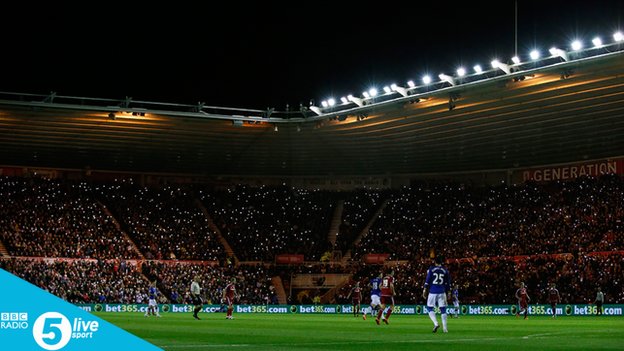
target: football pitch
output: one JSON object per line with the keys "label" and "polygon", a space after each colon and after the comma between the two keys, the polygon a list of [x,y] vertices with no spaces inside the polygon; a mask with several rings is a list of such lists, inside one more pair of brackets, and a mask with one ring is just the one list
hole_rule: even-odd
{"label": "football pitch", "polygon": [[449,318],[449,333],[443,334],[441,328],[436,334],[432,333],[432,321],[426,316],[392,316],[389,325],[378,325],[369,317],[366,321],[347,315],[303,315],[235,314],[235,320],[225,320],[223,313],[201,314],[202,320],[194,320],[190,314],[164,314],[162,318],[146,317],[139,313],[93,313],[98,316],[166,350],[176,351],[193,350],[360,350],[376,349],[385,350],[465,350],[469,351],[502,350],[624,350],[624,317],[571,317],[561,316],[556,319],[543,316],[531,317],[527,320],[519,319],[512,316],[462,316],[457,319]]}

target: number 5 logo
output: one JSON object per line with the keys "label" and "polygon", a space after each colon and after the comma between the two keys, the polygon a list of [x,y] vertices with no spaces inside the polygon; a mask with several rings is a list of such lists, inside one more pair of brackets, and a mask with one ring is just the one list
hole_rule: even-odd
{"label": "number 5 logo", "polygon": [[46,312],[37,318],[33,326],[33,335],[34,339],[39,346],[44,349],[54,351],[65,347],[71,338],[71,325],[68,319],[63,314],[56,312]]}

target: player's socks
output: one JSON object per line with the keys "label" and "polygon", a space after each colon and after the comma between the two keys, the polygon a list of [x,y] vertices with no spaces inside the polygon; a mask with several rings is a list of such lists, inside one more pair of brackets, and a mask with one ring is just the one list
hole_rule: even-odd
{"label": "player's socks", "polygon": [[447,332],[447,315],[448,314],[445,313],[441,314],[441,319],[444,333],[445,332]]}
{"label": "player's socks", "polygon": [[390,307],[386,313],[385,318],[386,322],[387,321],[392,313],[392,309]]}
{"label": "player's socks", "polygon": [[438,324],[435,313],[433,310],[430,310],[428,313],[428,314],[430,318],[433,322],[437,329],[438,325]]}
{"label": "player's socks", "polygon": [[383,310],[380,309],[377,314],[377,315],[376,319],[379,320],[380,320],[383,314]]}

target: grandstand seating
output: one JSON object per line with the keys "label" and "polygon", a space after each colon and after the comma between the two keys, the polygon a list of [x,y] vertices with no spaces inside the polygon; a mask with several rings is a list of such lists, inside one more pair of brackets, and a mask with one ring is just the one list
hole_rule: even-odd
{"label": "grandstand seating", "polygon": [[[514,293],[518,282],[525,281],[535,302],[544,302],[547,283],[556,282],[565,302],[588,302],[600,285],[610,302],[624,302],[622,274],[624,242],[624,180],[616,175],[559,182],[473,187],[456,184],[429,184],[388,191],[364,190],[340,193],[265,186],[260,187],[238,186],[223,191],[204,187],[160,186],[149,188],[126,182],[110,184],[27,178],[0,177],[0,240],[13,258],[0,260],[0,266],[72,302],[143,302],[149,281],[155,279],[165,298],[183,302],[192,277],[200,275],[208,298],[214,302],[220,300],[220,289],[228,277],[239,277],[240,302],[263,303],[275,300],[270,277],[279,276],[287,292],[298,286],[291,276],[330,273],[347,274],[364,285],[381,270],[382,266],[362,264],[360,258],[369,253],[389,253],[390,259],[385,266],[396,271],[398,303],[422,303],[420,295],[425,272],[433,255],[444,255],[466,303],[515,303]],[[319,261],[323,252],[329,249],[327,234],[334,204],[344,199],[343,221],[338,244],[341,249],[350,247],[356,234],[370,221],[382,202],[387,204],[362,241],[355,245],[351,264],[280,267],[273,265],[274,255],[281,253],[303,253],[308,261]],[[268,266],[253,264],[236,265],[225,258],[225,251],[208,226],[206,215],[198,206],[199,198],[241,261],[263,261]],[[113,223],[115,218],[132,239],[148,261],[142,264],[132,245]],[[349,283],[335,294],[337,302],[343,302],[349,287]],[[106,205],[112,216],[102,209],[100,203]]]}

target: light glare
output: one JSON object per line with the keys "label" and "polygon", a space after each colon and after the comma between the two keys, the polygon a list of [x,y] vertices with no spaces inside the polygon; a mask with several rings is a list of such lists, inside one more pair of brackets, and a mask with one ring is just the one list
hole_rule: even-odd
{"label": "light glare", "polygon": [[533,60],[535,60],[539,59],[540,55],[539,51],[535,50],[534,50],[530,52],[530,58]]}
{"label": "light glare", "polygon": [[619,32],[614,33],[613,37],[616,42],[624,41],[624,34],[622,32],[618,31]]}
{"label": "light glare", "polygon": [[465,76],[466,72],[466,70],[462,67],[461,67],[457,69],[457,74],[460,78],[461,77]]}
{"label": "light glare", "polygon": [[574,51],[578,51],[578,50],[582,49],[582,43],[578,40],[576,40],[571,43],[571,46]]}
{"label": "light glare", "polygon": [[423,83],[426,84],[430,84],[431,82],[431,77],[429,75],[425,75],[422,79]]}
{"label": "light glare", "polygon": [[592,42],[594,46],[594,47],[598,48],[603,46],[602,43],[602,41],[600,37],[595,37],[592,41]]}

